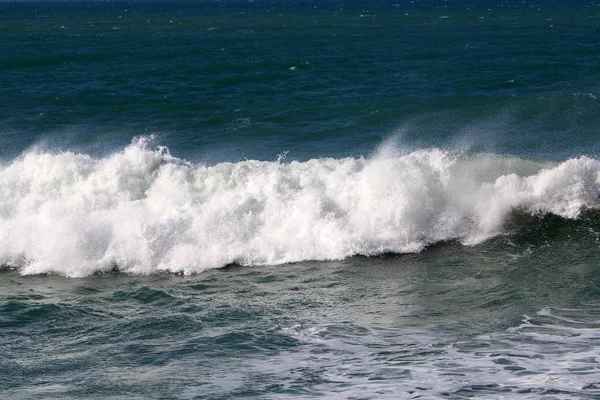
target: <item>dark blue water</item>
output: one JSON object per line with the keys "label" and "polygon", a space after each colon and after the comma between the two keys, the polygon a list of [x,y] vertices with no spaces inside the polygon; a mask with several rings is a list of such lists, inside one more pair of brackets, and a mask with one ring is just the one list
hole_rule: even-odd
{"label": "dark blue water", "polygon": [[600,236],[599,83],[600,7],[589,1],[266,1],[0,1],[0,396],[12,399],[131,398],[223,399],[536,398],[545,399],[595,398],[600,397],[600,276],[598,240]]}
{"label": "dark blue water", "polygon": [[123,148],[135,135],[159,133],[175,154],[196,161],[237,160],[247,158],[272,159],[284,149],[300,159],[369,153],[384,137],[401,130],[410,142],[425,147],[452,145],[456,137],[467,136],[479,149],[555,158],[595,152],[594,131],[599,110],[595,96],[598,78],[596,46],[599,39],[597,6],[587,2],[559,2],[540,4],[529,2],[369,2],[365,3],[291,2],[2,2],[1,56],[3,96],[2,131],[15,139],[2,152],[10,158],[40,140],[52,148],[71,149],[76,146]]}

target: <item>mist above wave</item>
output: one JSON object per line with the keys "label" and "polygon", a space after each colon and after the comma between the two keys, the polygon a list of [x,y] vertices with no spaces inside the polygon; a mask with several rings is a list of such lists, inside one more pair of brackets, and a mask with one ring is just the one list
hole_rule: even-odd
{"label": "mist above wave", "polygon": [[600,161],[586,157],[570,159],[558,164],[548,164],[511,157],[482,154],[471,155],[436,149],[419,150],[406,153],[384,151],[372,158],[314,159],[305,162],[261,161],[252,160],[208,166],[191,164],[171,156],[165,148],[151,149],[143,139],[103,159],[84,154],[31,151],[0,168],[0,263],[17,268],[24,274],[55,272],[69,276],[83,276],[117,267],[123,272],[145,274],[161,271],[192,273],[233,263],[245,265],[273,264],[311,260],[341,259],[353,255],[418,252],[434,242],[457,239],[466,244],[475,244],[500,233],[507,215],[516,208],[531,213],[551,213],[567,218],[577,218],[582,210],[600,206]]}

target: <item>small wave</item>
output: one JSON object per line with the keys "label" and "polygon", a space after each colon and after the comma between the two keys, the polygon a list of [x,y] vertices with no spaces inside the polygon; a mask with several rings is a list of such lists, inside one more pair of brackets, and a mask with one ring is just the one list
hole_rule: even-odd
{"label": "small wave", "polygon": [[132,274],[149,274],[163,271],[189,274],[230,264],[251,265],[339,259],[354,255],[419,252],[430,244],[456,239],[465,244],[476,244],[503,232],[507,216],[516,209],[531,214],[553,214],[565,219],[577,219],[582,211],[600,207],[600,161],[585,156],[553,164],[489,154],[470,154],[434,149],[418,150],[401,154],[385,152],[371,158],[315,159],[304,162],[290,161],[245,161],[208,166],[191,164],[170,155],[166,147],[150,148],[146,140],[139,140],[121,151],[104,158],[95,158],[85,154],[30,151],[0,168],[0,263],[17,269],[24,274],[55,273],[77,277],[115,269]]}

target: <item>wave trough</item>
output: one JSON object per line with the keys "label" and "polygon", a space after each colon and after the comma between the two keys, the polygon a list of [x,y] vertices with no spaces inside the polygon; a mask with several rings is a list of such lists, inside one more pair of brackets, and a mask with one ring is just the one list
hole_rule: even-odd
{"label": "wave trough", "polygon": [[0,264],[19,269],[22,274],[55,273],[77,277],[116,268],[125,273],[148,274],[163,271],[189,274],[234,263],[243,265],[274,264],[312,260],[333,260],[355,255],[419,252],[427,246],[440,241],[459,240],[466,244],[476,244],[501,233],[506,216],[516,208],[532,214],[551,213],[567,218],[577,218],[583,209],[594,209],[600,206],[600,161],[585,156],[551,164],[505,156],[459,153],[437,149],[419,150],[407,153],[383,152],[371,158],[315,159],[304,162],[245,161],[208,166],[191,164],[171,156],[166,148],[151,149],[145,140],[141,140],[103,159],[69,152],[55,153],[32,150],[0,168]]}

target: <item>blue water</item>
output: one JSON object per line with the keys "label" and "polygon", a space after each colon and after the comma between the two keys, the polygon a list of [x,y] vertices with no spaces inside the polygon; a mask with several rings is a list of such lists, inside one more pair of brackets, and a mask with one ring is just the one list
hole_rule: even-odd
{"label": "blue water", "polygon": [[598,398],[600,394],[600,276],[598,239],[600,234],[599,83],[600,8],[592,1],[266,1],[44,1],[0,1],[0,397],[13,399],[132,398],[223,399],[536,398],[545,399]]}

